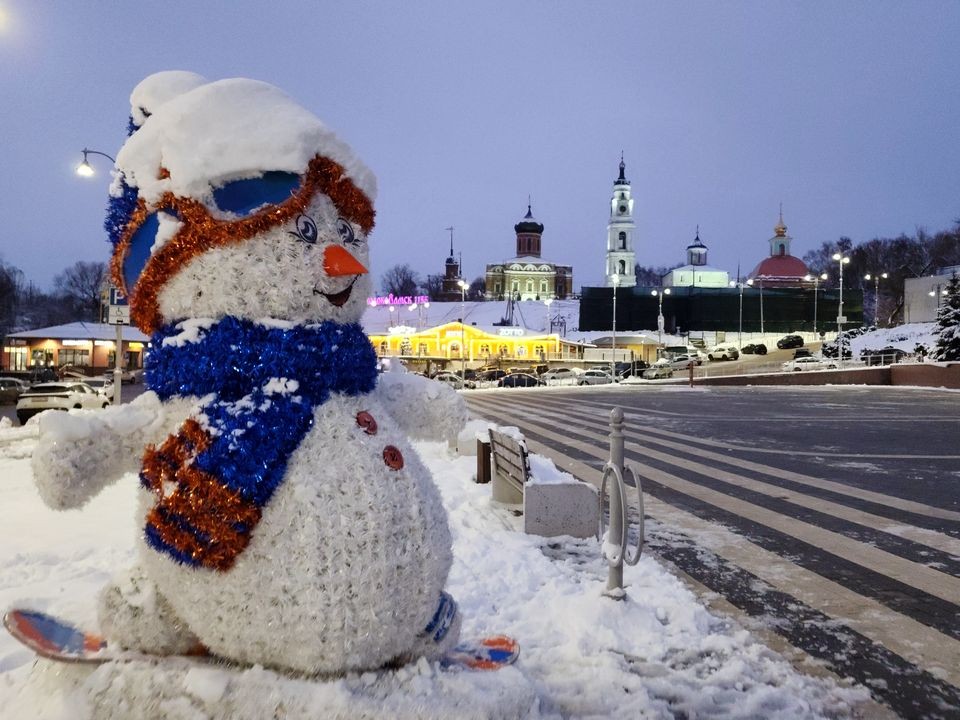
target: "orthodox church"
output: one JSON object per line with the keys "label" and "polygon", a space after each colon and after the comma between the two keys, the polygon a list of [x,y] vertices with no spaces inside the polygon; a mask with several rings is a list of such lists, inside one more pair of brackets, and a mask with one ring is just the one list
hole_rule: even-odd
{"label": "orthodox church", "polygon": [[687,247],[687,264],[672,270],[662,277],[662,286],[667,287],[684,287],[727,288],[729,281],[729,272],[707,265],[707,248],[700,239],[698,226],[693,243]]}
{"label": "orthodox church", "polygon": [[527,214],[514,226],[516,234],[516,256],[500,263],[486,265],[485,277],[486,283],[485,300],[534,300],[563,299],[573,294],[573,266],[555,264],[541,260],[541,244],[544,225],[534,218],[529,202]]}
{"label": "orthodox church", "polygon": [[450,253],[445,262],[445,272],[441,282],[441,288],[437,296],[437,301],[458,301],[462,299],[460,282],[465,282],[460,273],[460,263],[454,252],[453,239],[453,227],[447,229],[450,231]]}
{"label": "orthodox church", "polygon": [[787,235],[787,228],[783,221],[781,208],[779,220],[774,229],[775,235],[769,239],[770,255],[758,264],[747,277],[759,283],[764,287],[780,287],[785,288],[806,287],[812,284],[804,279],[809,274],[809,270],[803,261],[790,254],[790,245],[792,238]]}

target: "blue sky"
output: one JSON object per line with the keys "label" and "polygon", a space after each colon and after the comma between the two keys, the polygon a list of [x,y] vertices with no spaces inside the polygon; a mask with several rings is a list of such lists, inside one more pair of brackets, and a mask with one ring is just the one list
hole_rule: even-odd
{"label": "blue sky", "polygon": [[481,275],[485,264],[513,256],[515,222],[525,213],[528,193],[536,216],[544,225],[544,257],[574,266],[575,286],[601,284],[609,197],[622,149],[636,200],[637,261],[648,266],[679,263],[699,223],[711,266],[747,272],[766,254],[781,201],[796,256],[845,234],[858,242],[876,237],[950,228],[960,215],[960,2],[681,2],[677,3],[427,2],[124,2],[0,0],[0,256],[42,287],[74,260],[107,260],[108,248],[102,226],[109,162],[97,163],[98,177],[84,180],[72,173],[84,146],[114,155],[124,140],[130,90],[146,75],[165,69],[190,69],[211,79],[244,76],[273,82],[319,116],[358,152],[379,178],[378,222],[372,240],[373,274],[405,261],[422,274],[441,272],[452,226],[468,279]]}

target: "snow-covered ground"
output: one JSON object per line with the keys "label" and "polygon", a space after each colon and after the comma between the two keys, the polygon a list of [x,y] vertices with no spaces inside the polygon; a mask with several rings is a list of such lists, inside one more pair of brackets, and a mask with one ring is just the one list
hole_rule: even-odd
{"label": "snow-covered ground", "polygon": [[936,343],[936,323],[912,323],[889,328],[880,328],[856,337],[849,342],[854,357],[859,357],[863,350],[878,350],[889,347],[897,348],[913,354],[918,344],[926,346],[928,352],[932,350]]}
{"label": "snow-covered ground", "polygon": [[[490,487],[471,483],[476,458],[455,456],[440,442],[417,445],[441,488],[454,537],[455,560],[448,587],[464,611],[464,637],[505,633],[517,638],[523,650],[516,665],[493,673],[441,671],[425,662],[393,672],[373,673],[325,681],[284,676],[266,669],[165,662],[112,663],[94,668],[42,662],[4,633],[0,640],[0,715],[11,720],[98,718],[112,716],[179,718],[421,717],[650,718],[783,718],[846,717],[866,693],[800,674],[738,626],[707,611],[683,585],[649,556],[624,571],[629,596],[621,603],[600,596],[607,576],[596,542],[528,536],[516,531],[518,519],[490,503]],[[133,539],[140,525],[134,518],[135,476],[128,476],[93,500],[84,510],[58,513],[44,507],[34,490],[29,461],[36,429],[0,427],[0,606],[40,608],[94,629],[96,594],[112,573],[133,561]]]}

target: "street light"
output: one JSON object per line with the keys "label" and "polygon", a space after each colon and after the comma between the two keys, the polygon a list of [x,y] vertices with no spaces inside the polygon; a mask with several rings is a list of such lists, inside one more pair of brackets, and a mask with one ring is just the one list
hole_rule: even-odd
{"label": "street light", "polygon": [[940,304],[940,297],[948,295],[948,289],[941,289],[942,287],[939,283],[936,286],[936,291],[932,290],[928,292],[928,295],[936,298],[936,310],[939,314]]}
{"label": "street light", "polygon": [[658,360],[660,356],[662,348],[662,335],[664,328],[664,317],[662,313],[662,304],[664,295],[669,295],[672,291],[668,288],[666,288],[661,291],[653,290],[651,294],[658,297]]}
{"label": "street light", "polygon": [[94,168],[88,163],[88,155],[91,154],[100,155],[108,159],[115,164],[115,159],[109,155],[100,151],[90,150],[86,148],[82,150],[83,156],[82,162],[77,166],[76,171],[77,174],[83,177],[92,177],[95,173]]}
{"label": "street light", "polygon": [[[122,350],[123,346],[122,329],[123,324],[117,317],[116,327],[115,350],[115,358],[113,374],[113,403],[118,406],[122,401]],[[96,173],[88,161],[88,155],[93,154],[105,157],[115,164],[115,159],[107,153],[86,149],[82,149],[83,159],[76,169],[76,173],[83,177],[91,177]]]}
{"label": "street light", "polygon": [[[756,278],[759,285],[760,295],[759,293],[760,311],[760,332],[762,337],[764,334],[764,324],[763,301],[763,278]],[[754,283],[754,279],[752,278],[747,280],[747,284],[752,287]]]}
{"label": "street light", "polygon": [[850,263],[850,258],[838,252],[833,255],[832,259],[838,261],[839,269],[839,300],[837,321],[838,329],[838,364],[841,369],[843,365],[843,347],[842,326],[846,319],[843,313],[843,265]]}
{"label": "street light", "polygon": [[548,298],[543,301],[546,307],[546,318],[547,322],[546,331],[549,333],[552,329],[551,323],[550,306],[553,302],[553,298]]}
{"label": "street light", "polygon": [[729,283],[730,287],[739,287],[739,309],[738,332],[738,347],[742,350],[742,326],[743,296],[744,282],[730,281]]}
{"label": "street light", "polygon": [[460,350],[461,356],[461,378],[465,383],[465,307],[465,295],[469,285],[463,280],[459,280],[458,285],[461,290],[461,346]]}
{"label": "street light", "polygon": [[873,279],[875,283],[875,313],[874,326],[878,327],[879,301],[879,280],[882,278],[887,279],[889,273],[884,272],[872,275],[868,272],[863,278],[868,281]]}
{"label": "street light", "polygon": [[616,378],[616,361],[615,357],[616,353],[616,305],[617,289],[619,282],[619,275],[612,275],[612,298],[613,302],[612,319],[612,348],[611,371],[611,378]]}
{"label": "street light", "polygon": [[807,281],[813,280],[815,284],[814,313],[813,331],[816,336],[817,331],[816,327],[818,318],[817,311],[818,287],[820,280],[827,280],[829,276],[825,272],[816,276],[806,275],[804,279]]}

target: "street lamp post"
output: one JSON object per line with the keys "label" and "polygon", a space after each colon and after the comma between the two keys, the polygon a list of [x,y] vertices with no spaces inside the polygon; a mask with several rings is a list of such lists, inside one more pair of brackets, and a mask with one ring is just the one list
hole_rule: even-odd
{"label": "street lamp post", "polygon": [[875,273],[872,275],[868,272],[863,278],[868,281],[873,279],[875,284],[875,311],[874,326],[878,327],[879,309],[879,281],[881,278],[886,279],[889,273],[884,272],[880,273]]}
{"label": "street lamp post", "polygon": [[611,370],[611,378],[616,378],[616,361],[615,357],[616,353],[616,306],[617,290],[619,282],[619,275],[612,275],[612,297],[613,303],[612,308],[612,347]]}
{"label": "street lamp post", "polygon": [[653,290],[651,294],[658,297],[658,360],[662,351],[662,335],[664,328],[664,317],[662,313],[662,304],[664,295],[669,295],[671,291],[668,287],[661,291]]}
{"label": "street lamp post", "polygon": [[553,302],[553,298],[548,298],[543,301],[546,307],[546,327],[545,329],[547,333],[551,332],[552,328],[551,320],[550,307]]}
{"label": "street lamp post", "polygon": [[457,282],[461,290],[461,346],[460,350],[461,358],[461,378],[465,383],[465,352],[465,295],[469,286],[465,281],[461,280]]}
{"label": "street lamp post", "polygon": [[[123,346],[122,331],[123,323],[120,315],[108,319],[116,325],[114,369],[113,374],[113,403],[118,406],[122,401],[122,368]],[[88,155],[98,155],[106,158],[115,164],[115,158],[105,153],[86,148],[82,150],[83,159],[76,169],[76,173],[83,177],[91,177],[96,173],[88,161]],[[110,313],[116,312],[111,308]]]}
{"label": "street lamp post", "polygon": [[807,281],[813,280],[815,283],[814,309],[813,330],[815,336],[817,332],[817,322],[818,316],[817,312],[818,290],[819,280],[828,280],[828,276],[825,272],[815,276],[807,275],[803,278]]}
{"label": "street lamp post", "polygon": [[[757,283],[758,281],[760,291],[759,296],[760,322],[760,331],[762,337],[764,334],[764,323],[763,300],[763,278],[757,278]],[[752,278],[747,280],[747,284],[752,287],[754,283],[754,279]]]}
{"label": "street lamp post", "polygon": [[949,293],[946,289],[942,289],[942,285],[938,284],[936,286],[936,291],[932,290],[928,292],[928,295],[935,298],[936,302],[936,311],[938,315],[940,306],[940,300],[941,296],[945,296]]}
{"label": "street lamp post", "polygon": [[742,328],[743,294],[744,283],[737,281],[730,281],[729,283],[730,287],[739,287],[739,308],[738,331],[738,348],[742,349]]}
{"label": "street lamp post", "polygon": [[838,252],[833,255],[832,259],[838,262],[839,270],[839,300],[837,321],[838,329],[838,364],[841,369],[843,365],[843,344],[842,327],[846,319],[843,313],[843,265],[850,263],[850,258]]}

